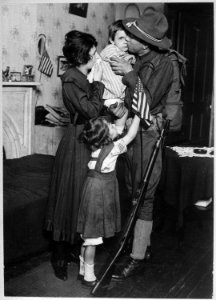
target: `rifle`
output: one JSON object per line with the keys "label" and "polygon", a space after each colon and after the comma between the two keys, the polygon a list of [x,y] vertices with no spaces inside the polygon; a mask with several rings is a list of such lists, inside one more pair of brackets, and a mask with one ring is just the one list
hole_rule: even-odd
{"label": "rifle", "polygon": [[105,288],[109,285],[112,276],[116,261],[122,252],[127,242],[131,232],[134,227],[136,219],[137,214],[140,208],[143,204],[144,198],[143,196],[146,191],[153,167],[159,151],[161,145],[168,131],[169,127],[170,120],[167,120],[164,127],[161,131],[160,135],[157,140],[154,147],[149,160],[148,165],[143,178],[140,183],[133,199],[133,203],[135,203],[132,208],[124,225],[114,249],[112,252],[113,256],[112,258],[109,256],[105,264],[100,278],[96,284],[91,291],[92,295],[96,296],[96,291],[99,295],[99,287]]}

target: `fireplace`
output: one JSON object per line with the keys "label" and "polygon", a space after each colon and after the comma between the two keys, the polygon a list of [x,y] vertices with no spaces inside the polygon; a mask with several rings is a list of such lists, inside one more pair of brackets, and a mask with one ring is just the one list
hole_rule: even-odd
{"label": "fireplace", "polygon": [[40,84],[36,82],[3,82],[3,125],[3,145],[5,153],[7,159],[16,158],[28,155],[33,153],[34,145],[34,123],[35,101],[35,95],[36,87]]}

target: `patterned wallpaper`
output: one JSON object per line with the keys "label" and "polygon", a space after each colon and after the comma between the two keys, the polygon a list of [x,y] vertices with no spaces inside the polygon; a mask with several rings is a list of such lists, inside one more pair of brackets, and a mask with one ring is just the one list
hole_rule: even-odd
{"label": "patterned wallpaper", "polygon": [[2,33],[2,67],[4,70],[6,66],[10,66],[10,71],[23,72],[23,65],[28,64],[35,64],[35,58],[37,53],[35,48],[37,37],[37,5],[3,5],[1,8],[1,17],[2,25],[1,23]]}
{"label": "patterned wallpaper", "polygon": [[[89,3],[86,18],[75,15],[69,13],[69,3],[50,3],[26,4],[10,4],[1,6],[2,50],[2,69],[5,70],[6,66],[10,66],[10,71],[23,72],[23,65],[33,65],[33,73],[35,76],[35,81],[40,81],[39,93],[37,95],[37,105],[43,105],[47,104],[59,106],[62,106],[61,85],[60,79],[57,75],[57,57],[62,54],[62,48],[64,40],[64,34],[71,30],[75,29],[93,34],[96,38],[98,42],[98,51],[101,51],[107,43],[108,35],[108,25],[112,23],[115,19],[123,18],[126,13],[126,9],[130,3]],[[37,70],[39,65],[40,59],[37,47],[39,34],[46,34],[47,49],[54,68],[52,76],[48,77]],[[139,2],[138,6],[141,14],[146,5],[156,6],[156,4],[144,3]]]}
{"label": "patterned wallpaper", "polygon": [[[63,106],[61,94],[61,83],[59,77],[57,77],[57,57],[62,54],[62,49],[65,33],[73,29],[88,32],[94,35],[98,42],[98,52],[106,45],[108,32],[107,26],[115,20],[115,5],[112,3],[88,3],[87,17],[85,18],[71,14],[69,14],[69,3],[50,3],[46,4],[14,4],[4,5],[1,7],[2,23],[2,69],[5,70],[6,66],[10,66],[10,71],[23,72],[23,65],[33,65],[33,73],[35,76],[35,81],[40,81],[41,83],[37,97],[37,105],[43,105],[47,104],[61,106]],[[54,68],[52,76],[48,77],[37,70],[40,60],[37,50],[38,34],[46,34],[47,49]]]}

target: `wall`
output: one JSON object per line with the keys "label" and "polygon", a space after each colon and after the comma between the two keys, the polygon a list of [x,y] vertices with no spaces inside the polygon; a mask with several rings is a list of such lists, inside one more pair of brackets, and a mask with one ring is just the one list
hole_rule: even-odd
{"label": "wall", "polygon": [[[37,97],[37,105],[43,105],[48,104],[53,105],[62,106],[61,87],[60,79],[57,75],[57,57],[62,54],[62,49],[65,33],[73,29],[89,32],[95,36],[98,42],[98,48],[99,52],[107,43],[107,26],[116,19],[124,18],[126,9],[130,3],[88,3],[87,17],[85,18],[71,14],[69,14],[69,3],[41,3],[39,4],[14,4],[2,5],[1,9],[2,21],[2,69],[5,70],[6,66],[10,66],[11,71],[23,72],[23,66],[27,64],[33,65],[34,69],[35,81],[40,81],[41,83]],[[39,65],[40,59],[37,50],[38,34],[45,34],[47,39],[47,45],[48,53],[53,64],[54,69],[51,78],[41,73],[37,70]],[[140,14],[148,6],[153,6],[157,9],[162,9],[164,4],[158,3],[138,3]]]}
{"label": "wall", "polygon": [[[107,44],[108,32],[107,28],[114,20],[126,17],[126,9],[130,3],[88,3],[87,17],[85,18],[71,14],[69,14],[69,3],[57,3],[25,4],[7,4],[1,6],[1,17],[2,22],[1,26],[2,38],[2,69],[5,70],[6,66],[10,66],[11,71],[23,72],[23,65],[33,65],[33,72],[35,76],[35,81],[41,82],[37,95],[37,101],[36,105],[43,105],[48,104],[58,106],[63,106],[61,91],[61,84],[60,79],[57,75],[57,68],[58,56],[62,54],[65,33],[73,29],[88,32],[94,35],[98,42],[98,52]],[[37,153],[52,154],[54,155],[63,132],[65,128],[53,128],[49,127],[35,126],[35,144],[34,151]],[[54,67],[52,76],[48,77],[41,73],[37,70],[40,62],[40,57],[38,53],[38,36],[42,34],[46,35],[46,42],[47,50]],[[142,3],[138,4],[140,15],[147,6],[154,6],[160,10],[163,4]],[[127,11],[127,16],[130,16],[131,11]]]}
{"label": "wall", "polygon": [[[12,71],[23,72],[23,66],[29,64],[34,66],[35,81],[41,81],[40,90],[37,97],[37,105],[43,105],[48,104],[62,106],[61,87],[60,79],[57,76],[57,57],[62,54],[62,49],[65,33],[73,29],[88,32],[94,35],[98,42],[98,48],[99,52],[107,43],[107,26],[115,20],[115,5],[112,3],[89,3],[86,19],[69,13],[69,3],[49,3],[47,4],[14,4],[4,5],[1,7],[2,21],[2,66],[3,70],[9,65]],[[37,52],[37,43],[39,34],[45,34],[47,38],[47,50],[53,64],[54,70],[51,78],[40,73],[37,69],[39,65],[40,58]]]}
{"label": "wall", "polygon": [[35,65],[36,52],[37,30],[37,5],[34,4],[30,5],[17,5],[11,4],[9,5],[3,5],[1,8],[1,20],[2,22],[1,27],[2,38],[1,36],[2,54],[2,66],[3,70],[8,66],[10,66],[10,71],[23,72],[23,66],[26,64],[31,64]]}
{"label": "wall", "polygon": [[[126,17],[138,17],[138,15],[137,14],[141,15],[146,8],[149,7],[154,7],[155,10],[158,10],[163,12],[164,8],[164,4],[162,3],[143,2],[139,2],[135,3],[134,2],[132,3],[117,3],[116,6],[116,19],[123,19]],[[137,8],[137,13],[136,11],[136,6]],[[135,15],[132,14],[134,13]]]}

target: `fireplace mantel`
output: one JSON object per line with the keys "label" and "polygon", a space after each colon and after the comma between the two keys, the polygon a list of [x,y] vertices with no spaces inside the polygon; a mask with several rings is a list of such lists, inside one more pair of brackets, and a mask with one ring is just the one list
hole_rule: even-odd
{"label": "fireplace mantel", "polygon": [[34,122],[35,118],[36,90],[40,83],[38,82],[2,82],[3,108],[3,144],[6,154],[6,159],[16,158],[28,155],[33,153],[34,147]]}
{"label": "fireplace mantel", "polygon": [[31,87],[35,87],[40,85],[40,82],[3,82],[2,85],[5,86],[15,87],[18,86]]}

